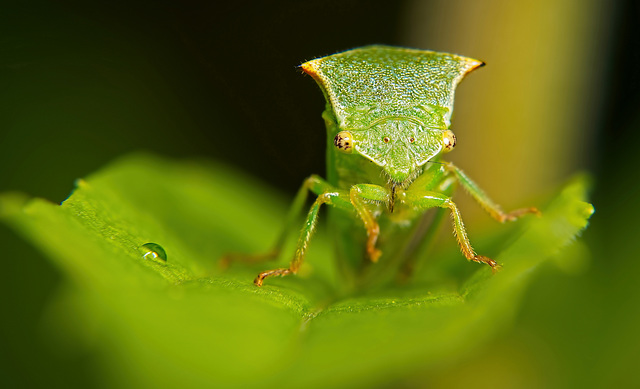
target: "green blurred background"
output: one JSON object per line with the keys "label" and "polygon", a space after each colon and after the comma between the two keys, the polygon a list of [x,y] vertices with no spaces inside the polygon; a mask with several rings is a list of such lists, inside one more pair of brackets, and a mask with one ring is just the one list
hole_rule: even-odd
{"label": "green blurred background", "polygon": [[[588,170],[596,176],[593,198],[597,213],[584,237],[589,249],[580,248],[573,266],[559,270],[552,263],[543,268],[529,292],[513,329],[481,351],[458,363],[406,378],[408,386],[420,383],[436,387],[484,385],[496,387],[582,386],[597,387],[640,384],[633,374],[640,352],[637,274],[640,266],[634,252],[639,213],[637,172],[640,119],[640,32],[640,7],[636,1],[603,2],[594,0],[484,1],[364,1],[354,0],[249,2],[171,1],[50,1],[4,1],[0,7],[0,192],[16,190],[59,202],[68,195],[76,178],[86,176],[118,156],[140,149],[172,157],[209,158],[225,161],[292,195],[307,174],[324,172],[324,126],[320,116],[324,101],[314,82],[295,67],[303,61],[365,44],[382,43],[453,52],[487,61],[488,66],[467,77],[458,90],[453,124],[459,143],[451,157],[507,209],[533,204],[577,171]],[[3,316],[0,332],[0,377],[27,376],[31,385],[96,385],[91,363],[99,357],[90,350],[68,355],[53,348],[40,322],[52,293],[59,287],[61,275],[33,249],[1,225],[3,280],[0,284]],[[473,204],[461,204],[467,220],[477,226],[491,222]]]}

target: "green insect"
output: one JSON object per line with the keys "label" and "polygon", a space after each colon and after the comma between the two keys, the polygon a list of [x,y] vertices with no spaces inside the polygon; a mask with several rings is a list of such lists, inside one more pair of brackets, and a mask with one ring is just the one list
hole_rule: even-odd
{"label": "green insect", "polygon": [[457,167],[440,159],[456,146],[456,137],[449,129],[456,86],[467,73],[485,64],[479,61],[451,54],[386,46],[368,46],[309,61],[301,65],[303,71],[313,77],[322,90],[327,102],[323,116],[327,131],[327,180],[314,174],[305,180],[295,199],[284,231],[271,254],[259,258],[275,257],[280,252],[288,231],[302,212],[309,192],[317,196],[308,213],[297,242],[297,247],[289,267],[263,271],[254,280],[255,285],[261,286],[267,277],[295,274],[300,267],[317,224],[319,210],[324,203],[330,206],[329,220],[339,262],[344,274],[356,279],[372,264],[407,269],[412,268],[416,249],[423,239],[424,232],[418,225],[428,209],[437,208],[451,214],[456,238],[463,254],[469,260],[486,264],[495,270],[500,266],[492,259],[476,254],[470,243],[459,210],[450,196],[458,183],[495,219],[501,222],[513,220],[526,213],[538,213],[537,208],[528,208],[506,213]]}

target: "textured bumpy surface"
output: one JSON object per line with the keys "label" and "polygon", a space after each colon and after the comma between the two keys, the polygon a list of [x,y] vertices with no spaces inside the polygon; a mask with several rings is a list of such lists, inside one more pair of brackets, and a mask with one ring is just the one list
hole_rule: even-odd
{"label": "textured bumpy surface", "polygon": [[309,61],[302,65],[303,69],[315,78],[322,87],[333,107],[341,128],[361,128],[366,127],[383,117],[403,115],[418,117],[424,120],[426,125],[433,128],[448,128],[453,106],[455,88],[465,74],[484,64],[480,61],[447,53],[383,46],[368,46]]}
{"label": "textured bumpy surface", "polygon": [[[389,177],[396,181],[402,181],[415,177],[416,169],[436,157],[442,150],[443,131],[449,128],[456,86],[467,73],[484,64],[480,61],[446,53],[387,46],[368,46],[316,59],[302,64],[303,70],[314,78],[321,88],[331,107],[330,113],[336,125],[328,127],[328,137],[332,140],[338,131],[349,131],[357,153],[385,169]],[[348,161],[335,161],[340,164],[348,164]]]}

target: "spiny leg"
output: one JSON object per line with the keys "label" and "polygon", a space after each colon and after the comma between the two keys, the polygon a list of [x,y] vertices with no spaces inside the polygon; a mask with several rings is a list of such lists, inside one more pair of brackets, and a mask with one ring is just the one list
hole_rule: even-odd
{"label": "spiny leg", "polygon": [[277,258],[280,254],[288,236],[291,230],[294,226],[304,207],[310,191],[319,194],[325,191],[331,190],[332,187],[320,177],[316,175],[312,175],[305,180],[296,195],[286,217],[284,226],[271,250],[265,253],[257,254],[229,253],[225,255],[220,262],[221,267],[226,268],[232,262],[256,263],[271,260]]}
{"label": "spiny leg", "polygon": [[367,254],[372,262],[376,262],[382,253],[375,247],[380,231],[379,226],[374,216],[366,206],[364,200],[379,202],[389,202],[389,193],[387,189],[381,186],[370,184],[359,184],[351,187],[350,192],[350,201],[353,206],[362,220],[367,231],[368,238],[366,246]]}
{"label": "spiny leg", "polygon": [[325,203],[331,203],[331,198],[338,195],[334,193],[322,193],[316,200],[311,207],[304,226],[299,237],[295,254],[288,268],[281,268],[265,271],[261,273],[255,278],[254,283],[257,286],[262,286],[264,279],[268,277],[277,276],[283,276],[296,273],[301,265],[311,237],[315,230],[319,210],[321,205]]}
{"label": "spiny leg", "polygon": [[458,209],[454,202],[448,199],[443,204],[451,211],[451,215],[454,225],[454,233],[464,256],[469,260],[481,263],[484,263],[490,266],[494,272],[500,268],[496,261],[487,257],[476,254],[472,247],[468,237]]}
{"label": "spiny leg", "polygon": [[473,181],[460,169],[451,163],[445,163],[446,168],[455,175],[457,179],[463,187],[481,206],[484,210],[488,212],[491,217],[502,223],[506,221],[512,221],[526,214],[532,213],[540,216],[540,211],[534,207],[518,209],[508,213],[504,212],[499,205],[492,201],[480,187]]}
{"label": "spiny leg", "polygon": [[[440,225],[444,219],[445,213],[448,209],[440,208],[430,217],[425,213],[421,218],[417,225],[412,238],[404,254],[404,259],[398,277],[399,282],[405,282],[411,277],[415,269],[419,255],[430,249],[438,235]],[[444,178],[437,186],[437,191],[446,196],[451,196],[457,186],[458,182],[456,176],[450,176]]]}
{"label": "spiny leg", "polygon": [[445,208],[449,209],[452,219],[454,227],[454,234],[464,256],[469,260],[489,265],[495,273],[500,267],[497,262],[487,257],[476,254],[472,247],[468,237],[459,211],[455,203],[447,196],[440,193],[427,191],[414,190],[412,191],[407,191],[407,199],[404,201],[418,208],[425,209],[436,207]]}

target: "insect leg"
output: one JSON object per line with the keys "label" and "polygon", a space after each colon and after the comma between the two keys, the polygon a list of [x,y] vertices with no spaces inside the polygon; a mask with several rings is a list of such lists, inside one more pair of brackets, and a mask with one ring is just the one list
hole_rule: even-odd
{"label": "insect leg", "polygon": [[450,211],[454,227],[454,234],[464,256],[469,260],[489,265],[495,272],[499,267],[497,262],[487,257],[476,254],[472,247],[468,237],[459,211],[455,203],[447,196],[437,192],[415,190],[417,191],[407,191],[406,196],[405,203],[410,204],[417,208],[426,209],[434,207],[446,208]]}
{"label": "insect leg", "polygon": [[[398,281],[405,281],[409,279],[415,270],[418,259],[431,249],[434,242],[438,235],[440,225],[442,224],[446,210],[445,208],[439,208],[433,215],[423,214],[414,231],[412,237],[407,246],[403,255],[404,259],[399,274]],[[439,192],[447,196],[451,196],[458,183],[456,177],[450,176],[443,179],[436,187]]]}
{"label": "insect leg", "polygon": [[320,194],[312,205],[303,228],[299,237],[295,254],[288,268],[281,268],[265,271],[259,274],[254,280],[254,284],[258,286],[262,286],[264,279],[273,276],[284,276],[290,274],[295,274],[298,270],[303,261],[310,239],[315,230],[319,210],[322,204],[333,204],[332,199],[339,197],[339,194],[334,192]]}
{"label": "insect leg", "polygon": [[287,214],[284,225],[276,241],[271,250],[265,253],[249,255],[247,254],[228,254],[223,257],[221,261],[222,267],[226,267],[231,262],[239,261],[237,262],[254,263],[261,262],[277,258],[280,254],[288,236],[293,228],[295,228],[296,222],[299,217],[302,213],[310,191],[320,195],[325,191],[330,191],[332,187],[320,177],[316,175],[310,175],[303,183],[298,191],[290,208]]}
{"label": "insect leg", "polygon": [[287,237],[292,228],[295,228],[296,222],[303,210],[310,191],[318,195],[322,194],[323,192],[330,191],[334,188],[320,177],[316,175],[310,175],[303,183],[297,194],[287,215],[283,229],[272,250],[274,257],[279,255],[285,243]]}
{"label": "insect leg", "polygon": [[350,201],[363,221],[368,235],[367,246],[366,244],[367,253],[372,262],[377,262],[382,252],[374,247],[380,232],[379,226],[374,216],[365,204],[365,200],[376,202],[389,202],[390,195],[387,189],[381,186],[369,184],[359,184],[351,187],[350,192]]}
{"label": "insect leg", "polygon": [[491,217],[502,223],[506,221],[512,221],[524,215],[524,214],[533,213],[539,216],[541,211],[534,207],[518,209],[508,213],[505,213],[498,204],[494,203],[478,185],[474,182],[460,169],[451,163],[448,163],[444,166],[451,172],[453,172],[457,179],[465,190],[479,203],[484,210],[488,212]]}

